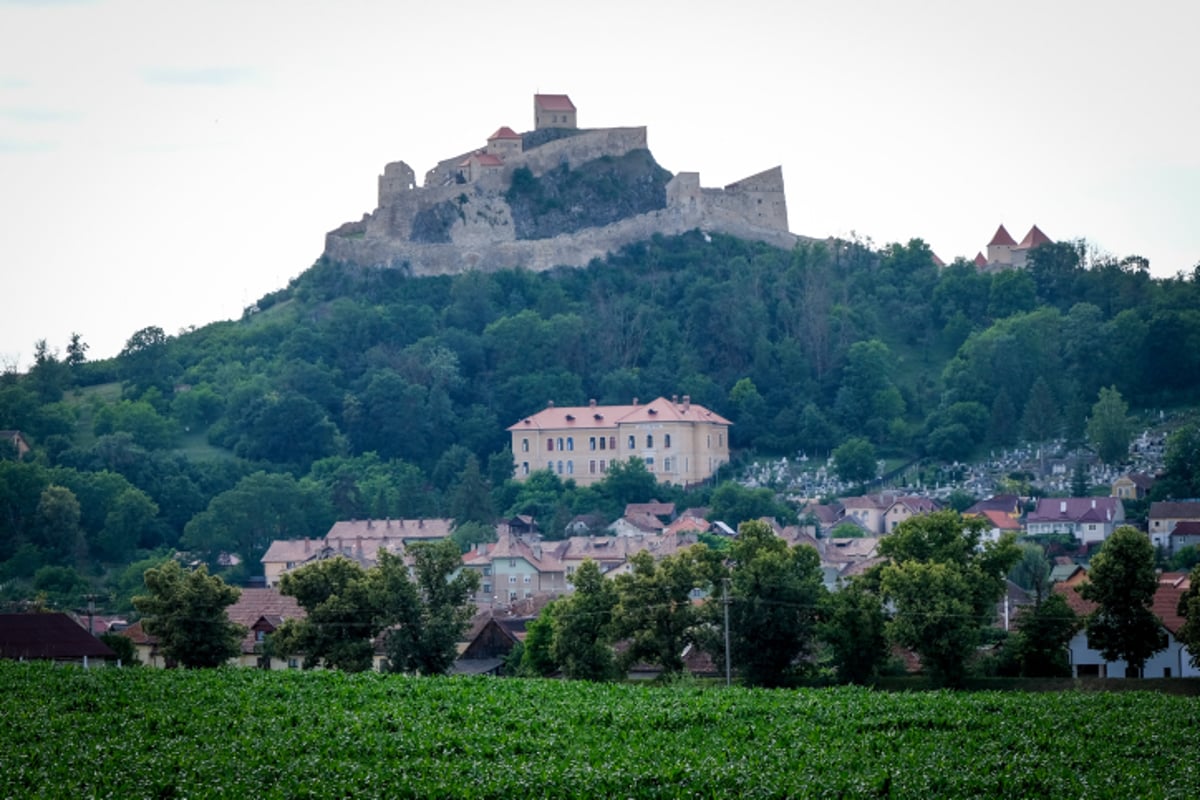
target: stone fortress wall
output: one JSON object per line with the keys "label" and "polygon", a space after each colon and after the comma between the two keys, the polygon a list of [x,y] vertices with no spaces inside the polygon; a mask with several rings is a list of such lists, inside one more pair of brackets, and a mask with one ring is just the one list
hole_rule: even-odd
{"label": "stone fortress wall", "polygon": [[[456,274],[473,269],[500,269],[518,267],[540,272],[558,266],[581,266],[657,234],[671,236],[698,229],[764,242],[788,250],[802,238],[789,233],[782,170],[778,166],[718,189],[701,187],[698,172],[679,172],[667,185],[667,208],[545,239],[517,241],[510,208],[504,197],[515,169],[526,167],[537,178],[565,163],[571,169],[604,156],[620,157],[633,150],[648,148],[646,127],[585,130],[488,163],[474,180],[463,180],[464,163],[482,151],[473,151],[441,161],[426,173],[423,187],[416,187],[414,170],[402,161],[388,164],[379,178],[379,207],[359,221],[347,223],[326,235],[325,256],[332,261],[371,267],[402,268],[414,275]],[[449,228],[449,243],[412,241],[413,223],[419,213],[448,202],[457,209],[457,218]]]}

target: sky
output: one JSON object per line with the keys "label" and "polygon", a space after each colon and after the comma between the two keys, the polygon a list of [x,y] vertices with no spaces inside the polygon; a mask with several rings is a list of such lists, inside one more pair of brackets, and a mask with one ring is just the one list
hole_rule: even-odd
{"label": "sky", "polygon": [[654,158],[670,172],[699,171],[702,185],[717,187],[781,164],[792,232],[809,236],[859,236],[880,245],[921,237],[944,261],[976,255],[1002,222],[1018,241],[1034,223],[1055,240],[1085,238],[1102,253],[1145,256],[1158,278],[1191,271],[1200,258],[1200,3],[1114,0],[643,0],[499,2],[414,0],[0,0],[0,255],[5,301],[0,317],[0,368],[28,368],[37,339],[62,352],[77,331],[94,359],[117,355],[132,333],[153,324],[170,334],[231,318],[307,269],[321,255],[325,232],[375,209],[377,177],[387,162],[405,160],[420,177],[439,160],[480,146],[500,126],[531,130],[533,93],[569,93],[581,127],[646,126]]}

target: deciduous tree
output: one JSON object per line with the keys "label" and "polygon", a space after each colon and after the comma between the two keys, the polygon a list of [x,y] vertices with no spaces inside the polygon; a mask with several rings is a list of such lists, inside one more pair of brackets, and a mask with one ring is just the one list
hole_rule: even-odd
{"label": "deciduous tree", "polygon": [[571,577],[575,590],[571,596],[561,601],[553,617],[554,631],[553,657],[567,678],[606,682],[618,676],[612,648],[613,634],[613,615],[619,599],[615,585],[602,575],[597,564],[589,559],[584,561]]}
{"label": "deciduous tree", "polygon": [[790,548],[764,521],[743,522],[730,554],[733,565],[730,575],[732,602],[730,610],[730,658],[745,681],[751,685],[774,686],[785,685],[804,670],[800,662],[809,652],[813,642],[819,606],[824,594],[818,554],[814,548],[798,545]]}
{"label": "deciduous tree", "polygon": [[993,619],[996,603],[1005,591],[1005,577],[1020,555],[1011,536],[1002,537],[998,542],[979,543],[986,522],[978,518],[962,518],[957,512],[945,511],[910,518],[901,523],[893,534],[880,541],[879,551],[888,560],[878,571],[882,597],[895,607],[888,628],[893,640],[916,651],[937,682],[947,685],[959,685],[965,677],[967,662],[979,642],[981,629]]}
{"label": "deciduous tree", "polygon": [[1127,414],[1128,406],[1114,385],[1108,388],[1100,388],[1097,402],[1092,406],[1091,415],[1087,422],[1087,438],[1103,462],[1110,464],[1122,463],[1127,460],[1129,453],[1129,445],[1132,434],[1132,426]]}
{"label": "deciduous tree", "polygon": [[869,586],[867,580],[853,579],[835,591],[828,593],[822,605],[822,614],[817,630],[817,638],[829,646],[839,679],[846,682],[861,684],[868,683],[875,678],[888,656],[886,621],[880,597]]}
{"label": "deciduous tree", "polygon": [[[445,540],[435,543],[415,543],[408,549],[413,557],[418,601],[409,617],[401,616],[388,632],[386,643],[390,670],[431,675],[442,674],[448,671],[456,657],[456,645],[467,627],[474,609],[469,600],[479,585],[479,573],[461,569],[461,553],[455,542]],[[398,584],[400,575],[394,575],[388,584]]]}
{"label": "deciduous tree", "polygon": [[1139,676],[1146,660],[1167,646],[1167,637],[1161,622],[1152,609],[1154,596],[1158,587],[1158,579],[1155,571],[1154,548],[1145,534],[1129,526],[1121,526],[1105,541],[1100,551],[1092,560],[1087,582],[1078,588],[1080,596],[1097,604],[1097,608],[1088,616],[1086,625],[1089,646],[1099,651],[1107,661],[1125,660],[1130,671]]}
{"label": "deciduous tree", "polygon": [[240,590],[227,584],[218,576],[210,576],[205,565],[186,571],[176,561],[172,560],[145,571],[144,578],[148,594],[133,597],[133,606],[142,615],[145,632],[158,639],[160,652],[168,659],[174,659],[187,668],[218,667],[240,653],[240,641],[247,629],[229,620],[225,610],[240,597]]}
{"label": "deciduous tree", "polygon": [[1070,677],[1071,669],[1067,648],[1069,642],[1083,624],[1062,595],[1053,592],[1034,605],[1022,608],[1015,619],[1016,635],[1009,641],[1023,677]]}
{"label": "deciduous tree", "polygon": [[871,480],[876,477],[877,471],[876,454],[874,446],[865,437],[851,437],[833,451],[834,471],[841,480],[852,483],[861,483]]}

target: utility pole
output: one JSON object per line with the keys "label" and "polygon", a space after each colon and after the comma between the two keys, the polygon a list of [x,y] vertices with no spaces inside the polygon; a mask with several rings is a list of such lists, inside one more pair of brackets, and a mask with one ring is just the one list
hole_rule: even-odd
{"label": "utility pole", "polygon": [[95,609],[95,604],[96,594],[88,594],[86,597],[88,604],[87,608],[88,614],[88,633],[95,636],[93,620]]}
{"label": "utility pole", "polygon": [[726,687],[731,686],[731,664],[729,610],[730,606],[729,591],[729,577],[724,577],[723,582],[724,630],[724,646]]}

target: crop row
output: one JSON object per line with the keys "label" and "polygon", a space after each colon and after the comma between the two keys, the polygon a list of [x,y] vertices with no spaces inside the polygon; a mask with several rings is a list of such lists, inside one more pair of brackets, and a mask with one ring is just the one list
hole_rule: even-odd
{"label": "crop row", "polygon": [[636,685],[598,685],[549,681],[410,677],[326,672],[91,670],[0,662],[0,797],[472,797],[824,797],[1199,797],[1200,787],[1200,699],[1145,693],[887,693],[851,688],[787,691]]}

